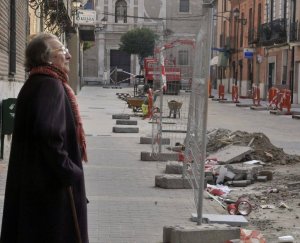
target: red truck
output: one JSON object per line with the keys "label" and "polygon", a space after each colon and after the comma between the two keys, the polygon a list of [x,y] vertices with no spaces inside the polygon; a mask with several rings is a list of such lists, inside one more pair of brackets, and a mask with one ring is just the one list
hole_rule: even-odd
{"label": "red truck", "polygon": [[[159,81],[157,82],[153,80],[160,80],[161,78],[161,66],[157,59],[156,58],[148,57],[149,58],[144,58],[144,68],[145,84],[148,84],[155,89],[159,89],[160,83]],[[165,71],[166,75],[167,87],[165,93],[168,94],[174,94],[178,95],[180,90],[181,71],[179,67],[174,66],[170,65],[170,63],[166,58],[165,61]]]}

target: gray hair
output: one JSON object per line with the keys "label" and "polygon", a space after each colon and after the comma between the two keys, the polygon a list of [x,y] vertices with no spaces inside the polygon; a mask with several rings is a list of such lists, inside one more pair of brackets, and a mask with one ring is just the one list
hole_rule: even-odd
{"label": "gray hair", "polygon": [[33,38],[28,45],[25,52],[25,62],[24,67],[25,65],[25,71],[29,71],[34,67],[40,66],[49,63],[50,57],[51,49],[48,43],[48,40],[53,39],[58,39],[58,37],[50,33],[40,33]]}

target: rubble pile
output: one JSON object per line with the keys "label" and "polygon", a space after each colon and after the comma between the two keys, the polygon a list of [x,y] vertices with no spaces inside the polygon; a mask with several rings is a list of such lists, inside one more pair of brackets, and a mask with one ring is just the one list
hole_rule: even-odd
{"label": "rubble pile", "polygon": [[233,132],[229,130],[225,129],[216,129],[208,132],[207,153],[209,154],[213,152],[217,151],[229,145],[249,146],[254,150],[244,158],[241,162],[249,160],[258,160],[269,163],[278,164],[290,164],[300,162],[300,156],[296,155],[290,155],[285,153],[282,148],[279,148],[273,145],[265,134],[261,133],[250,133],[243,131],[237,131]]}

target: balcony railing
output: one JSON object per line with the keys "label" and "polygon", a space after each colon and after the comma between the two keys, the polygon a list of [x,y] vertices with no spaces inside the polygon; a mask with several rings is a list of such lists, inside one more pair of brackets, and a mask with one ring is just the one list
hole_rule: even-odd
{"label": "balcony railing", "polygon": [[278,44],[285,43],[287,40],[287,20],[285,19],[277,19],[273,21],[270,21],[272,22],[262,24],[259,28],[259,44],[265,46],[269,46],[274,44]]}
{"label": "balcony railing", "polygon": [[300,22],[298,20],[295,22],[291,23],[290,32],[290,42],[296,42],[300,41]]}
{"label": "balcony railing", "polygon": [[248,44],[258,44],[259,40],[259,31],[255,29],[250,29],[248,32]]}

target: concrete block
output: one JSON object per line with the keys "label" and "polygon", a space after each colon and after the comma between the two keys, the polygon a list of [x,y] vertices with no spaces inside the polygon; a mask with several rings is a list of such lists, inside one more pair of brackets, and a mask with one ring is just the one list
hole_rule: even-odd
{"label": "concrete block", "polygon": [[273,172],[271,171],[270,171],[265,170],[261,171],[257,174],[260,176],[267,176],[267,180],[272,180],[273,178]]}
{"label": "concrete block", "polygon": [[222,99],[220,98],[212,98],[212,101],[216,101],[227,100],[227,98]]}
{"label": "concrete block", "polygon": [[112,117],[112,119],[128,119],[126,120],[130,119],[130,115],[126,114],[113,114]]}
{"label": "concrete block", "polygon": [[238,103],[231,100],[219,100],[219,103],[231,104],[236,103]]}
{"label": "concrete block", "polygon": [[175,161],[171,161],[167,163],[165,173],[168,174],[182,174],[183,172],[183,164],[184,163]]}
{"label": "concrete block", "polygon": [[289,190],[295,190],[300,189],[300,181],[296,181],[298,182],[287,183],[287,186]]}
{"label": "concrete block", "polygon": [[238,162],[242,159],[248,154],[252,152],[252,148],[247,146],[240,146],[230,145],[220,150],[215,153],[211,154],[210,155],[211,158],[217,158],[220,165],[221,164],[228,164],[234,162]]}
{"label": "concrete block", "polygon": [[178,161],[178,153],[162,153],[154,154],[150,152],[141,152],[141,160],[144,161]]}
{"label": "concrete block", "polygon": [[126,120],[121,119],[123,120],[116,120],[116,124],[119,125],[137,125],[137,120],[130,120],[124,119]]}
{"label": "concrete block", "polygon": [[228,184],[231,184],[231,186],[236,187],[245,187],[251,184],[251,180],[241,180],[237,181],[233,181]]}
{"label": "concrete block", "polygon": [[190,189],[192,188],[187,178],[182,178],[182,175],[166,174],[162,175],[159,175],[155,176],[155,186],[158,187],[166,189]]}
{"label": "concrete block", "polygon": [[264,110],[268,110],[268,108],[263,106],[251,106],[250,109],[255,110],[261,111]]}
{"label": "concrete block", "polygon": [[292,118],[295,119],[300,119],[300,115],[292,115]]}
{"label": "concrete block", "polygon": [[[140,137],[140,144],[152,144],[152,137]],[[169,145],[170,143],[170,138],[163,138],[161,139],[162,145]]]}
{"label": "concrete block", "polygon": [[287,111],[281,110],[283,111],[277,110],[270,110],[270,114],[277,115],[292,115],[292,113]]}
{"label": "concrete block", "polygon": [[228,240],[240,238],[240,229],[237,227],[232,227],[227,225],[211,224],[204,224],[200,225],[196,225],[176,226],[164,226],[163,231],[163,243],[223,243]]}
{"label": "concrete block", "polygon": [[256,180],[259,182],[267,182],[267,176],[257,176]]}
{"label": "concrete block", "polygon": [[263,166],[262,165],[254,164],[249,164],[238,163],[234,164],[226,165],[226,168],[231,171],[235,173],[236,174],[253,174],[251,175],[258,174],[263,168]]}
{"label": "concrete block", "polygon": [[236,106],[239,107],[249,107],[253,106],[253,104],[239,103],[237,103]]}
{"label": "concrete block", "polygon": [[[247,219],[243,216],[241,215],[217,214],[204,214],[202,215],[203,223],[214,224],[224,224],[232,226],[242,227],[243,226],[247,226],[249,223]],[[197,222],[197,213],[193,213],[191,219],[193,222]]]}
{"label": "concrete block", "polygon": [[137,127],[113,127],[113,132],[116,133],[139,133],[139,128]]}
{"label": "concrete block", "polygon": [[247,178],[247,174],[245,173],[238,173],[238,175],[237,173],[233,179],[235,181],[245,180]]}

